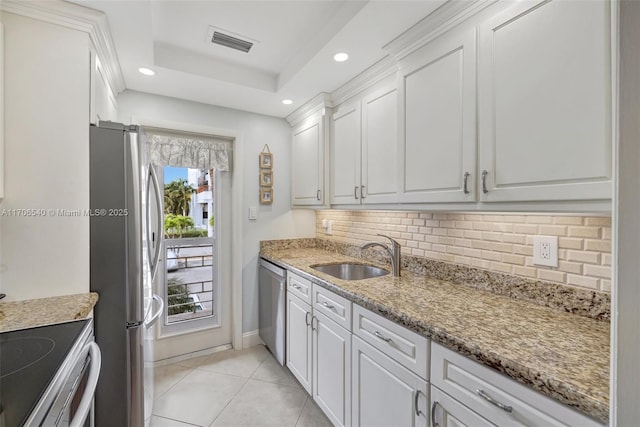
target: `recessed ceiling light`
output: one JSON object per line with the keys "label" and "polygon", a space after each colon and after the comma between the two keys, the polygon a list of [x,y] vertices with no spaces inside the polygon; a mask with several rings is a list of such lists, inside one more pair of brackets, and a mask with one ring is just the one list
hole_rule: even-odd
{"label": "recessed ceiling light", "polygon": [[346,53],[342,52],[338,53],[337,52],[334,56],[334,60],[338,62],[342,62],[346,61],[349,57],[350,56]]}
{"label": "recessed ceiling light", "polygon": [[148,76],[152,76],[155,75],[155,71],[152,70],[148,68],[142,67],[138,69],[139,72],[143,74]]}
{"label": "recessed ceiling light", "polygon": [[286,105],[289,105],[293,103],[293,101],[289,99],[285,99],[281,101],[283,102],[282,103]]}

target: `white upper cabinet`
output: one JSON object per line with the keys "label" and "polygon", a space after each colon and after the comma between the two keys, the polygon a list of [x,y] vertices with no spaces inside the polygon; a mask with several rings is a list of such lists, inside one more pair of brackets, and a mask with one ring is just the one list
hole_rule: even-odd
{"label": "white upper cabinet", "polygon": [[362,203],[397,203],[398,190],[397,143],[398,139],[397,128],[397,91],[395,87],[384,87],[362,98],[362,146],[361,195]]}
{"label": "white upper cabinet", "polygon": [[90,122],[96,124],[100,121],[118,121],[118,111],[114,93],[108,82],[104,68],[94,50],[90,48]]}
{"label": "white upper cabinet", "polygon": [[485,175],[480,201],[537,201],[610,199],[612,190],[611,129],[611,44],[610,3],[601,1],[552,1],[523,2],[480,24],[479,88],[480,176]]}
{"label": "white upper cabinet", "polygon": [[386,83],[358,99],[343,104],[334,110],[332,122],[331,189],[332,187],[331,204],[377,204],[397,202],[397,92],[394,86]]}
{"label": "white upper cabinet", "polygon": [[400,106],[404,124],[401,128],[401,154],[403,173],[403,183],[400,201],[407,203],[450,202],[475,202],[476,126],[476,65],[475,30],[471,29],[464,32],[446,34],[411,54],[400,63]]}
{"label": "white upper cabinet", "polygon": [[361,188],[361,115],[360,102],[355,102],[346,105],[342,105],[334,110],[332,121],[332,143],[331,186],[332,190],[331,197],[331,204],[359,204]]}
{"label": "white upper cabinet", "polygon": [[322,206],[324,202],[324,117],[320,115],[315,115],[293,129],[292,158],[292,206]]}

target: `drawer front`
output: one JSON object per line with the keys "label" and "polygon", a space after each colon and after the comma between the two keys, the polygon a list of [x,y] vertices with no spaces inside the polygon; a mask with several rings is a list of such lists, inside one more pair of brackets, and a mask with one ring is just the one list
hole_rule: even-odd
{"label": "drawer front", "polygon": [[353,309],[353,333],[360,337],[367,342],[421,377],[428,380],[428,339],[372,312],[354,304]]}
{"label": "drawer front", "polygon": [[351,331],[351,319],[352,305],[350,301],[320,286],[313,284],[312,291],[313,310],[321,313],[333,320],[348,331]]}
{"label": "drawer front", "polygon": [[312,284],[309,280],[287,271],[287,291],[290,292],[298,297],[308,304],[312,305],[311,304],[311,298]]}
{"label": "drawer front", "polygon": [[493,370],[436,343],[431,343],[431,383],[496,425],[530,426],[601,426],[596,421]]}
{"label": "drawer front", "polygon": [[430,413],[431,419],[431,427],[443,426],[462,427],[490,427],[495,426],[474,412],[432,385],[430,389],[431,393],[431,409]]}

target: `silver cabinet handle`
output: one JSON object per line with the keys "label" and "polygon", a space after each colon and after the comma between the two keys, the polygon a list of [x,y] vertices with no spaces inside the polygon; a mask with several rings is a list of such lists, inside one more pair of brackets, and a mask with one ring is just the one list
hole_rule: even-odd
{"label": "silver cabinet handle", "polygon": [[361,187],[360,194],[362,199],[366,198],[365,193],[365,187],[366,187],[365,185],[361,185]]}
{"label": "silver cabinet handle", "polygon": [[317,191],[317,200],[319,201],[321,200],[320,195],[321,195],[321,191],[319,188]]}
{"label": "silver cabinet handle", "polygon": [[391,343],[392,341],[392,339],[390,338],[384,337],[378,330],[374,331],[374,335],[378,338],[388,343]]}
{"label": "silver cabinet handle", "polygon": [[421,393],[424,394],[421,390],[416,390],[416,392],[414,398],[414,402],[415,412],[416,416],[420,416],[425,414],[419,409],[418,404],[419,396]]}
{"label": "silver cabinet handle", "polygon": [[[311,319],[311,326],[312,330],[316,330],[316,331],[318,330],[317,326],[318,324],[318,320],[316,316],[313,316]],[[315,319],[316,321],[316,326],[314,329],[313,322]]]}
{"label": "silver cabinet handle", "polygon": [[301,288],[302,287],[298,285],[294,283],[295,284],[291,284],[291,286],[295,289],[300,290]]}
{"label": "silver cabinet handle", "polygon": [[305,317],[305,322],[307,327],[311,325],[312,320],[312,318],[310,323],[309,318],[309,317],[311,314],[310,312],[306,312]]}
{"label": "silver cabinet handle", "polygon": [[490,403],[506,412],[511,413],[513,410],[512,406],[509,406],[495,400],[484,391],[481,389],[476,389],[476,393],[481,397]]}
{"label": "silver cabinet handle", "polygon": [[354,197],[357,201],[358,197],[357,193],[358,189],[358,186],[355,186],[354,189]]}
{"label": "silver cabinet handle", "polygon": [[322,303],[323,306],[329,309],[333,310],[335,308],[334,306],[329,304],[326,301]]}
{"label": "silver cabinet handle", "polygon": [[435,418],[436,418],[436,410],[439,403],[438,401],[434,401],[432,405],[431,412],[431,426],[434,427],[440,427]]}
{"label": "silver cabinet handle", "polygon": [[469,172],[465,172],[464,174],[463,185],[463,190],[464,194],[469,194],[470,192],[468,189],[468,181],[470,174]]}
{"label": "silver cabinet handle", "polygon": [[482,172],[482,190],[484,194],[487,194],[489,192],[487,188],[486,179],[487,179],[488,171],[484,170]]}

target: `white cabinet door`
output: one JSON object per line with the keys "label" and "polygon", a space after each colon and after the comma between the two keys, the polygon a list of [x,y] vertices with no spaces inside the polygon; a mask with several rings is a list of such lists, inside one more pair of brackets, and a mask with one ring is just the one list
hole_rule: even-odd
{"label": "white cabinet door", "polygon": [[397,88],[384,88],[362,99],[362,148],[361,203],[398,203],[398,173],[397,154],[398,150],[397,115]]}
{"label": "white cabinet door", "polygon": [[352,425],[371,427],[378,426],[427,426],[428,400],[427,382],[403,367],[357,337],[353,335],[352,356]]}
{"label": "white cabinet door", "polygon": [[332,122],[332,143],[331,156],[332,160],[331,169],[332,173],[331,180],[332,191],[331,198],[331,204],[355,204],[360,203],[360,191],[361,135],[361,121],[360,102],[340,106],[334,112]]}
{"label": "white cabinet door", "polygon": [[324,192],[323,184],[324,180],[324,117],[314,117],[294,129],[293,134],[292,161],[292,205],[297,206],[318,206],[323,204]]}
{"label": "white cabinet door", "polygon": [[463,33],[447,34],[413,53],[401,62],[400,103],[401,112],[400,117],[404,117],[404,122],[401,126],[401,155],[404,181],[401,186],[400,202],[410,203],[435,202],[475,202],[474,182],[476,158],[476,65],[475,30],[468,30]]}
{"label": "white cabinet door", "polygon": [[351,333],[320,313],[314,312],[313,353],[313,397],[315,401],[335,426],[342,426],[351,425],[350,401],[351,393]]}
{"label": "white cabinet door", "polygon": [[288,292],[287,294],[286,363],[288,368],[309,394],[311,394],[312,341],[311,328],[311,307],[297,297]]}
{"label": "white cabinet door", "polygon": [[611,181],[611,46],[610,3],[603,1],[552,1],[522,2],[482,24],[480,28],[479,91],[480,176],[485,173],[485,188],[481,194],[481,201],[521,201],[609,199],[612,192]]}
{"label": "white cabinet door", "polygon": [[448,395],[435,387],[431,386],[431,423],[432,427],[438,426],[443,427],[489,427],[494,425],[486,420],[482,417]]}

